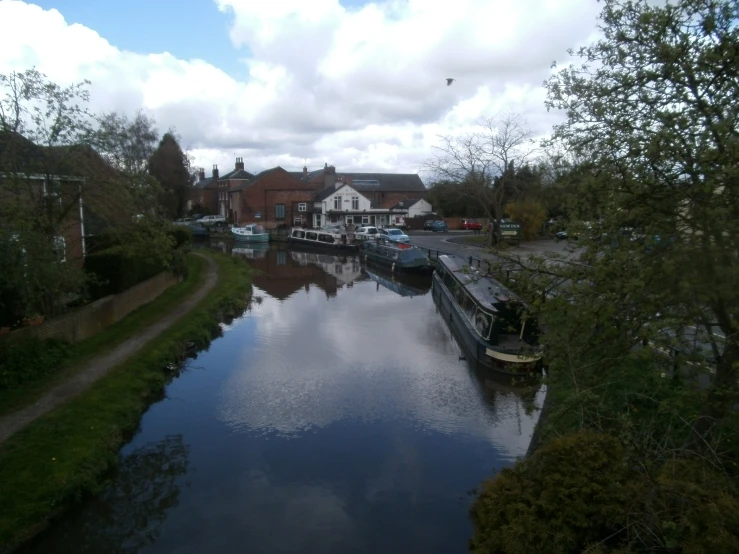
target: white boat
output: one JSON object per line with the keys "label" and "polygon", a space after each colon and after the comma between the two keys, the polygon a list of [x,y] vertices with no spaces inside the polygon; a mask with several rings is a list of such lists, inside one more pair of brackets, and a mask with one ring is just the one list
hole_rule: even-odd
{"label": "white boat", "polygon": [[231,231],[234,239],[241,242],[247,242],[264,243],[269,242],[269,233],[266,232],[262,225],[255,223],[251,223],[240,227],[233,227]]}

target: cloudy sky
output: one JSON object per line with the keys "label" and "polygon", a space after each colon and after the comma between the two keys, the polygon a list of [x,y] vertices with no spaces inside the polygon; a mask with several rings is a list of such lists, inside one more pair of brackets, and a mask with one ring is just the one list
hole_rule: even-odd
{"label": "cloudy sky", "polygon": [[[545,111],[543,83],[549,74],[552,61],[567,62],[566,50],[593,40],[599,5],[596,0],[265,0],[132,0],[121,2],[96,0],[0,0],[0,73],[36,67],[61,85],[85,79],[92,80],[92,111],[115,110],[131,114],[140,108],[154,116],[161,131],[174,126],[199,166],[231,169],[236,155],[244,158],[248,170],[256,171],[277,165],[299,171],[305,159],[310,169],[332,164],[342,171],[379,171],[418,172],[440,135],[460,132],[480,117],[509,112],[524,113],[535,133],[545,135],[559,116]],[[448,88],[445,77],[458,79]]]}

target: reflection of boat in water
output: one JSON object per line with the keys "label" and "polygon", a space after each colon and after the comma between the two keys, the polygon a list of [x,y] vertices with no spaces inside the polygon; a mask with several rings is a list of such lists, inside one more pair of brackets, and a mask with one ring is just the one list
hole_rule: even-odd
{"label": "reflection of boat in water", "polygon": [[248,259],[263,259],[270,247],[269,243],[249,243],[248,247],[246,246],[234,246],[231,251],[233,255],[238,255],[246,257]]}
{"label": "reflection of boat in water", "polygon": [[301,250],[291,247],[290,255],[293,261],[302,266],[312,265],[320,268],[328,274],[334,277],[339,285],[350,285],[361,276],[361,266],[359,262],[358,257],[339,253],[329,254],[318,251],[314,251],[309,248],[305,250]]}
{"label": "reflection of boat in water", "polygon": [[377,283],[401,296],[410,297],[425,295],[431,290],[431,280],[427,277],[403,275],[402,274],[396,275],[375,270],[375,271],[364,268],[364,272],[373,280]]}
{"label": "reflection of boat in water", "polygon": [[388,268],[394,273],[401,273],[421,275],[431,275],[434,269],[427,255],[417,247],[384,239],[368,240],[361,244],[361,257],[366,263]]}
{"label": "reflection of boat in water", "polygon": [[463,258],[451,255],[441,255],[436,273],[433,277],[433,296],[441,313],[450,326],[468,355],[481,365],[507,376],[528,376],[538,374],[542,368],[542,353],[538,343],[539,330],[536,321],[525,316],[525,304],[500,283],[466,266]]}
{"label": "reflection of boat in water", "polygon": [[269,233],[267,233],[262,225],[256,223],[252,223],[242,226],[244,227],[233,227],[231,230],[232,235],[235,240],[240,242],[255,243],[269,243]]}

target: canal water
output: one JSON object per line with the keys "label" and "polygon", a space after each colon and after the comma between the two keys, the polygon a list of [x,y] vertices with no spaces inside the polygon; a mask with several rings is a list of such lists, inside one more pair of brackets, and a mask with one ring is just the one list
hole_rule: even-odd
{"label": "canal water", "polygon": [[464,553],[473,530],[467,513],[479,483],[526,452],[544,392],[520,391],[495,384],[469,367],[433,303],[429,280],[394,282],[392,276],[366,271],[357,258],[271,249],[234,248],[233,255],[246,256],[255,269],[253,302],[246,312],[226,326],[209,348],[184,364],[183,371],[167,386],[165,398],[149,407],[134,438],[122,449],[120,467],[107,488],[58,522],[30,551],[38,553],[356,553]]}

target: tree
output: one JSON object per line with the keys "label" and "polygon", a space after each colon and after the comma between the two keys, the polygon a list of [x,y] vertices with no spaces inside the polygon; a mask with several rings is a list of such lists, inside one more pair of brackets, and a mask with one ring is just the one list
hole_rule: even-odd
{"label": "tree", "polygon": [[91,132],[90,141],[103,158],[121,175],[123,185],[130,194],[135,214],[155,214],[159,195],[161,191],[158,182],[148,173],[148,163],[156,147],[159,134],[154,119],[140,111],[131,120],[125,115],[112,112],[97,117],[97,127]]}
{"label": "tree", "polygon": [[[637,503],[625,503],[624,545],[635,551],[732,551],[737,543],[737,525],[724,517],[739,498],[739,415],[737,411],[739,367],[739,166],[739,4],[732,0],[676,0],[659,5],[641,0],[605,0],[600,19],[601,39],[576,53],[583,63],[558,70],[548,81],[548,107],[566,112],[567,120],[554,128],[554,139],[574,162],[569,178],[576,180],[578,201],[572,213],[598,215],[590,229],[580,228],[581,251],[574,259],[557,256],[505,260],[520,267],[514,283],[516,292],[527,298],[542,319],[553,408],[544,422],[544,437],[561,436],[583,428],[616,437],[641,487]],[[709,490],[724,490],[729,500],[719,502]],[[705,483],[712,475],[720,477],[720,487]],[[702,524],[687,524],[694,517]]]}
{"label": "tree", "polygon": [[470,201],[483,207],[499,226],[504,214],[505,203],[514,191],[514,177],[516,169],[532,159],[537,150],[532,140],[532,133],[521,115],[510,114],[499,118],[483,118],[478,122],[474,131],[460,136],[441,136],[441,146],[435,146],[435,156],[426,162],[425,167],[440,180],[457,183],[466,183],[471,186],[460,190]]}
{"label": "tree", "polygon": [[183,216],[185,211],[189,187],[191,182],[191,175],[188,156],[181,149],[175,134],[171,131],[164,135],[157,148],[150,157],[148,167],[149,174],[157,180],[162,190],[160,197],[160,202],[169,219],[175,219]]}

